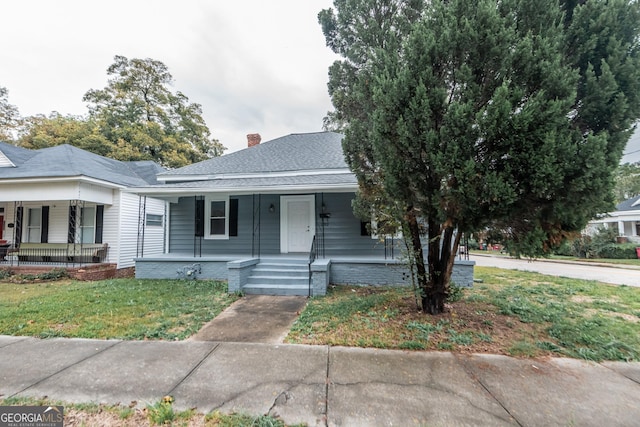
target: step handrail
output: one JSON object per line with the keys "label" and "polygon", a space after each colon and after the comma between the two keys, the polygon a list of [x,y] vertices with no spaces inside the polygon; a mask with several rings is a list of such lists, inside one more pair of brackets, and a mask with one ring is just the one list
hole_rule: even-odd
{"label": "step handrail", "polygon": [[316,259],[317,257],[317,252],[316,235],[314,235],[312,240],[311,247],[309,254],[308,265],[308,273],[309,277],[308,290],[308,296],[311,297],[312,295],[312,281],[311,266]]}

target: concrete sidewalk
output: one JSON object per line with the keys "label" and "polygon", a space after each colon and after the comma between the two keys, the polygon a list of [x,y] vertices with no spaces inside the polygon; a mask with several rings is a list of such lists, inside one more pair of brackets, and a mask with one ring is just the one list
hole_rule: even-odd
{"label": "concrete sidewalk", "polygon": [[0,336],[0,397],[24,396],[43,397],[70,402],[97,402],[111,404],[154,403],[167,394],[174,395],[176,409],[196,408],[203,413],[218,409],[224,412],[243,411],[252,414],[270,414],[280,416],[285,422],[335,426],[419,425],[439,426],[492,425],[549,426],[637,426],[640,419],[640,363],[591,363],[569,359],[530,360],[491,355],[456,355],[444,352],[413,352],[317,346],[229,343],[185,341],[179,342],[64,339],[46,339]]}

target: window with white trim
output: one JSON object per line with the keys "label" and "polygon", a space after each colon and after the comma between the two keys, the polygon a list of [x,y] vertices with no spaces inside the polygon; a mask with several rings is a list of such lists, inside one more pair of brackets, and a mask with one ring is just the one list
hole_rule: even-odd
{"label": "window with white trim", "polygon": [[149,226],[157,226],[161,227],[163,224],[163,215],[157,214],[153,214],[147,213],[146,216],[146,225]]}
{"label": "window with white trim", "polygon": [[41,208],[29,208],[28,211],[27,234],[27,242],[34,242],[39,243],[41,240],[42,211]]}
{"label": "window with white trim", "polygon": [[95,207],[82,207],[81,210],[80,237],[80,243],[95,243],[95,232],[96,218]]}
{"label": "window with white trim", "polygon": [[205,206],[205,215],[206,219],[205,226],[205,239],[228,239],[229,235],[229,199],[228,198],[207,198]]}

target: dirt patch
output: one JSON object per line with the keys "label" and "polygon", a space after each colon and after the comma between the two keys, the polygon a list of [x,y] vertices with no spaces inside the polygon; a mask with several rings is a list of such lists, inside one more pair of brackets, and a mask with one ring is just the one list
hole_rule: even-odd
{"label": "dirt patch", "polygon": [[[289,342],[305,344],[322,344],[416,350],[442,350],[463,353],[484,353],[513,355],[511,348],[515,342],[536,342],[532,337],[539,336],[547,325],[520,322],[517,318],[499,314],[496,307],[483,302],[461,301],[447,304],[445,313],[437,315],[427,315],[418,310],[415,299],[407,293],[390,298],[383,304],[369,310],[355,312],[346,319],[317,321],[310,325],[312,330],[289,335]],[[354,288],[349,292],[360,298],[387,291],[381,289],[369,288]],[[542,349],[535,349],[535,356],[546,356],[552,353]]]}

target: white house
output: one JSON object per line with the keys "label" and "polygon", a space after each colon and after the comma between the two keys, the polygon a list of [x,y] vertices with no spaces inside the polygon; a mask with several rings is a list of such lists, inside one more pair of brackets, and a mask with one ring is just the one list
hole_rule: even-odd
{"label": "white house", "polygon": [[611,212],[600,218],[590,221],[587,228],[587,232],[591,234],[596,231],[599,227],[615,227],[618,232],[618,236],[625,237],[630,241],[640,243],[640,195],[636,197],[626,200],[617,205],[615,211]]}
{"label": "white house", "polygon": [[163,253],[165,242],[164,228],[167,208],[165,201],[125,192],[126,188],[156,184],[156,174],[165,170],[152,161],[123,162],[97,155],[69,145],[63,145],[37,150],[31,150],[0,142],[0,268],[35,265],[76,267],[88,264],[109,264],[118,269],[132,268],[137,255]]}

